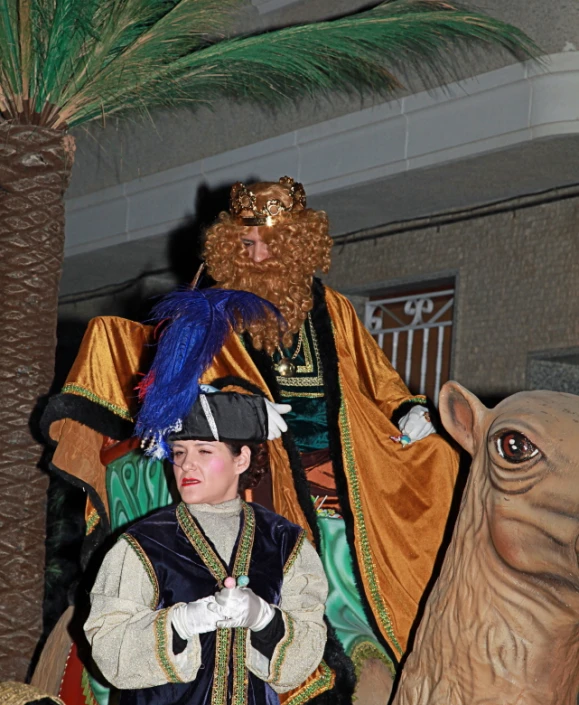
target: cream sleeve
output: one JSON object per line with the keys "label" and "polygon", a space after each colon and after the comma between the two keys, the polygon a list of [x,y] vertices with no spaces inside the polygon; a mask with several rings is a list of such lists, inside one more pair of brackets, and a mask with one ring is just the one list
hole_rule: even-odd
{"label": "cream sleeve", "polygon": [[256,676],[269,683],[276,692],[285,692],[300,685],[317,667],[321,661],[326,641],[326,628],[323,617],[328,590],[327,581],[320,558],[311,544],[304,537],[293,561],[286,569],[281,594],[280,608],[285,628],[284,636],[278,643],[270,660],[251,646],[251,641],[248,637],[248,667]]}
{"label": "cream sleeve", "polygon": [[188,640],[185,650],[177,655],[172,652],[173,635],[171,624],[171,612],[174,606],[157,610],[158,590],[156,575],[146,555],[138,543],[132,536],[124,534],[106,556],[100,569],[91,593],[91,610],[84,629],[92,650],[94,661],[111,684],[120,689],[137,689],[161,685],[170,682],[189,682],[195,679],[200,664],[201,650],[199,637],[195,636]]}

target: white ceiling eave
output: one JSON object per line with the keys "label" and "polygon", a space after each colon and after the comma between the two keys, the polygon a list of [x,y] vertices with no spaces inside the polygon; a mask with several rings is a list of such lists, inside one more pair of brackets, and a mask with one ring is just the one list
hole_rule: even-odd
{"label": "white ceiling eave", "polygon": [[[391,183],[414,172],[421,173],[427,167],[435,167],[558,136],[579,134],[579,51],[551,55],[544,71],[528,64],[512,65],[430,93],[420,93],[301,129],[83,196],[67,200],[66,256],[73,255],[165,233],[192,214],[196,194],[202,183],[213,189],[241,180],[275,180],[286,173],[303,182],[312,204],[319,208],[340,200],[336,197],[353,189],[359,194],[364,184],[371,186],[386,179]],[[349,232],[353,225],[340,218],[334,225],[334,234]]]}

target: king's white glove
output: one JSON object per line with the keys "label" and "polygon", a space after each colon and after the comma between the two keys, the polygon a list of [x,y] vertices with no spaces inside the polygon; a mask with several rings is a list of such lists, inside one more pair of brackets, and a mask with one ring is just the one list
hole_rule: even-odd
{"label": "king's white glove", "polygon": [[291,405],[274,403],[267,399],[265,400],[268,420],[268,440],[273,440],[280,437],[282,433],[287,431],[288,427],[281,415],[291,411]]}
{"label": "king's white glove", "polygon": [[268,625],[275,616],[275,611],[273,607],[257,595],[248,587],[237,587],[229,589],[224,588],[215,595],[216,604],[210,606],[211,610],[220,609],[222,615],[217,623],[218,628],[228,628],[245,627],[255,631],[259,631]]}
{"label": "king's white glove", "polygon": [[174,628],[182,639],[189,639],[194,635],[208,633],[216,630],[219,620],[223,619],[223,614],[220,607],[216,603],[215,595],[213,595],[185,604],[178,605],[171,611],[171,621]]}
{"label": "king's white glove", "polygon": [[409,437],[411,442],[421,440],[431,434],[436,432],[432,423],[427,409],[422,406],[413,406],[409,412],[400,419],[398,425],[401,433]]}

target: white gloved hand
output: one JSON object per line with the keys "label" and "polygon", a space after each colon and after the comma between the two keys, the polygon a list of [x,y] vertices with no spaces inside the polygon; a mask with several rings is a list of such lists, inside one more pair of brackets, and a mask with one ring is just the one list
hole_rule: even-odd
{"label": "white gloved hand", "polygon": [[291,405],[274,403],[267,399],[265,400],[268,420],[268,440],[273,440],[280,437],[282,433],[287,431],[288,427],[281,415],[291,411]]}
{"label": "white gloved hand", "polygon": [[413,406],[409,412],[400,419],[398,425],[401,433],[409,437],[411,442],[421,440],[431,434],[436,432],[433,425],[430,420],[430,416],[427,409],[422,406]]}
{"label": "white gloved hand", "polygon": [[202,385],[199,385],[200,391],[206,394],[219,393],[220,390],[215,387],[211,385],[204,384],[200,384]]}
{"label": "white gloved hand", "polygon": [[171,621],[173,626],[181,638],[188,639],[194,635],[208,633],[216,630],[218,621],[224,618],[220,608],[216,603],[215,595],[212,595],[189,603],[177,605],[171,612]]}
{"label": "white gloved hand", "polygon": [[220,609],[222,615],[217,623],[218,628],[228,628],[245,627],[258,632],[269,624],[276,614],[273,607],[257,595],[249,587],[236,587],[230,589],[224,588],[215,595],[216,604],[209,606],[213,610]]}

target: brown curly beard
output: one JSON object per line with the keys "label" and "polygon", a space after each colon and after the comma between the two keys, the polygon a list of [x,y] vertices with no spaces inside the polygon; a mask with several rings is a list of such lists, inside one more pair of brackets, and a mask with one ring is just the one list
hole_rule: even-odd
{"label": "brown curly beard", "polygon": [[316,270],[328,271],[330,258],[329,254],[332,242],[328,234],[327,218],[325,213],[308,209],[290,219],[280,219],[275,228],[260,227],[260,235],[268,245],[271,257],[263,262],[257,263],[250,259],[241,239],[245,228],[234,223],[228,214],[222,213],[218,222],[208,230],[205,251],[205,257],[209,273],[221,287],[248,291],[267,299],[279,309],[286,323],[281,329],[273,316],[248,328],[255,348],[264,349],[271,355],[280,343],[285,347],[291,347],[294,334],[298,332],[313,305],[312,288],[313,277]]}

